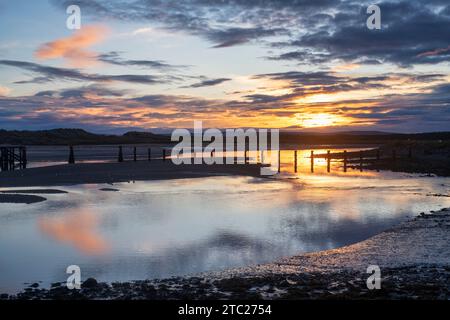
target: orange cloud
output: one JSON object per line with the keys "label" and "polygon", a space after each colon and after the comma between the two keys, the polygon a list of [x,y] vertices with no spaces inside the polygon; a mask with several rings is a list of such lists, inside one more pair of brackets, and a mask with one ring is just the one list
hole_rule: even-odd
{"label": "orange cloud", "polygon": [[334,72],[341,72],[354,70],[359,68],[361,66],[358,64],[351,63],[349,64],[344,64],[336,66],[333,69]]}
{"label": "orange cloud", "polygon": [[450,51],[450,46],[446,47],[448,48],[435,49],[437,50],[429,51],[425,52],[418,55],[418,57],[424,57],[433,56],[448,52]]}
{"label": "orange cloud", "polygon": [[96,54],[86,49],[104,40],[108,32],[106,27],[99,25],[91,25],[83,27],[72,35],[66,38],[59,39],[51,42],[45,43],[36,50],[35,56],[40,59],[49,59],[62,58],[66,59],[69,65],[73,67],[87,67],[97,63]]}
{"label": "orange cloud", "polygon": [[0,96],[7,96],[10,92],[11,90],[9,88],[0,86]]}

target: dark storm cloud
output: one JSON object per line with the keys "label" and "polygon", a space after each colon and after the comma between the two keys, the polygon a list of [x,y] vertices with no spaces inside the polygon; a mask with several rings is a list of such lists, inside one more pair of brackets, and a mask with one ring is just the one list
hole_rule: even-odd
{"label": "dark storm cloud", "polygon": [[11,60],[0,60],[0,65],[15,67],[40,75],[30,80],[18,81],[15,84],[34,83],[43,83],[57,80],[72,81],[83,81],[102,82],[117,81],[141,84],[156,84],[169,82],[171,79],[167,77],[162,77],[151,75],[135,75],[131,74],[115,75],[93,74],[84,73],[76,69],[72,69],[53,67],[30,62]]}

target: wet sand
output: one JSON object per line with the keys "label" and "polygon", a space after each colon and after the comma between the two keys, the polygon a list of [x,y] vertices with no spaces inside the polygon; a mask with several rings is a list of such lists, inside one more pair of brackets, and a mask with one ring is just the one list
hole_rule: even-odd
{"label": "wet sand", "polygon": [[0,194],[0,203],[6,203],[25,204],[29,204],[41,202],[47,200],[46,198],[39,196],[23,194],[8,194],[4,193],[6,194]]}
{"label": "wet sand", "polygon": [[[50,289],[41,289],[37,283],[32,285],[16,296],[0,295],[4,299],[439,299],[448,300],[450,296],[450,208],[428,214],[422,213],[417,217],[362,242],[336,249],[304,254],[284,259],[273,263],[204,274],[194,277],[181,277],[159,280],[147,280],[113,284],[99,283],[91,278],[83,282],[81,290],[68,290],[63,283],[54,283]],[[369,265],[378,265],[381,270],[381,290],[368,290],[366,282],[370,275],[366,272]]]}
{"label": "wet sand", "polygon": [[39,196],[34,196],[37,194],[65,194],[68,192],[54,189],[6,189],[0,191],[0,203],[17,203],[30,204],[44,201],[48,200],[46,198]]}
{"label": "wet sand", "polygon": [[61,165],[48,167],[32,168],[24,170],[0,172],[0,187],[23,187],[46,186],[107,183],[111,184],[119,182],[189,178],[231,175],[260,176],[260,165],[255,164],[217,165],[174,165],[170,160],[166,161],[145,161],[114,163],[84,163],[69,165]]}
{"label": "wet sand", "polygon": [[0,190],[0,194],[67,194],[68,192],[60,190],[54,189],[7,189],[3,189],[5,190]]}

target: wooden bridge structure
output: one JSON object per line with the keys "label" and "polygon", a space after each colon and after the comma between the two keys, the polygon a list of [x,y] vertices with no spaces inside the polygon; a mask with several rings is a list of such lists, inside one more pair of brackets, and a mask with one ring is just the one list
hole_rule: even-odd
{"label": "wooden bridge structure", "polygon": [[0,171],[12,171],[18,169],[25,169],[27,166],[27,156],[26,147],[22,146],[0,146]]}

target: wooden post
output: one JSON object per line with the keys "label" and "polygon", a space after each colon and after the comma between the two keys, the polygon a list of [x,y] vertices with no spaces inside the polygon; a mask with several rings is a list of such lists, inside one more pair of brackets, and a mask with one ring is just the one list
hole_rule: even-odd
{"label": "wooden post", "polygon": [[330,168],[331,160],[330,150],[328,150],[327,153],[327,170],[328,174],[330,172]]}
{"label": "wooden post", "polygon": [[18,158],[19,164],[18,162],[19,169],[22,169],[22,147],[19,147],[18,150]]}
{"label": "wooden post", "polygon": [[363,151],[360,151],[360,170],[362,173],[363,169]]}
{"label": "wooden post", "polygon": [[281,171],[281,150],[278,150],[278,173],[282,172]]}
{"label": "wooden post", "polygon": [[22,168],[25,169],[27,168],[27,152],[26,147],[23,147],[22,150]]}
{"label": "wooden post", "polygon": [[294,153],[294,170],[296,174],[298,170],[297,161],[297,150],[295,150]]}
{"label": "wooden post", "polygon": [[14,171],[14,157],[15,149],[13,148],[11,148],[9,154],[9,170]]}
{"label": "wooden post", "polygon": [[123,151],[122,146],[119,146],[118,161],[119,162],[123,162],[124,158],[123,160]]}
{"label": "wooden post", "polygon": [[348,151],[344,150],[344,172],[347,172],[347,152]]}
{"label": "wooden post", "polygon": [[150,163],[151,159],[151,148],[148,148],[148,160]]}
{"label": "wooden post", "polygon": [[4,170],[7,171],[9,170],[9,161],[8,154],[9,156],[9,151],[6,147],[4,150],[4,160],[3,158],[4,164]]}
{"label": "wooden post", "polygon": [[2,147],[4,148],[1,148],[1,170],[4,171],[8,171],[8,149],[6,147]]}
{"label": "wooden post", "polygon": [[264,150],[259,151],[261,152],[260,158],[261,164],[264,164]]}
{"label": "wooden post", "polygon": [[315,172],[314,171],[314,152],[315,151],[311,150],[311,157],[310,155],[311,161],[311,173]]}
{"label": "wooden post", "polygon": [[133,159],[135,163],[137,160],[137,149],[138,148],[134,147],[133,152]]}
{"label": "wooden post", "polygon": [[0,148],[0,167],[1,171],[5,171],[4,161],[5,163],[4,158],[5,157],[4,154],[5,154],[4,151],[5,149],[4,148]]}
{"label": "wooden post", "polygon": [[70,149],[68,162],[69,164],[73,164],[75,163],[74,150],[72,145],[71,144]]}
{"label": "wooden post", "polygon": [[12,170],[15,170],[15,159],[16,149],[17,148],[13,147],[11,155],[11,164]]}
{"label": "wooden post", "polygon": [[245,156],[244,154],[245,159],[245,163],[246,165],[249,164],[248,151],[246,148],[245,152]]}
{"label": "wooden post", "polygon": [[166,149],[163,148],[162,150],[163,152],[163,161],[166,161]]}

